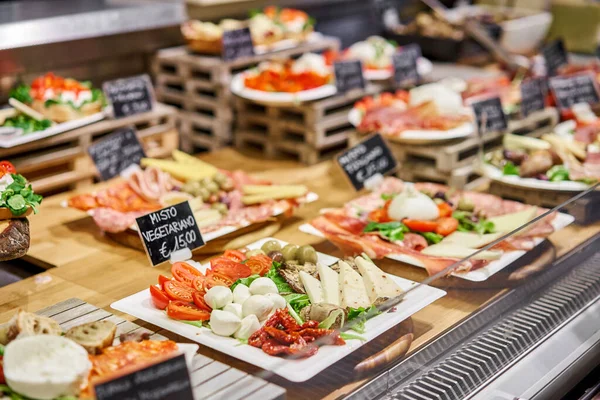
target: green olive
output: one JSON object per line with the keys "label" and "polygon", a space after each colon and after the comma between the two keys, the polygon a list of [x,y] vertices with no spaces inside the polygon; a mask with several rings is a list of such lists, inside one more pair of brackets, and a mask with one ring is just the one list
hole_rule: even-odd
{"label": "green olive", "polygon": [[205,186],[206,188],[209,192],[214,194],[219,192],[219,187],[217,183],[211,181],[211,182],[206,183]]}
{"label": "green olive", "polygon": [[202,179],[201,182],[203,186],[207,186],[206,185],[214,182],[212,178],[206,177]]}
{"label": "green olive", "polygon": [[281,251],[283,255],[285,261],[287,261],[296,260],[297,254],[297,252],[299,248],[297,245],[289,244],[288,243]]}
{"label": "green olive", "polygon": [[220,185],[225,182],[228,181],[228,177],[225,174],[218,172],[214,175],[213,179],[214,181],[215,182]]}
{"label": "green olive", "polygon": [[275,240],[269,240],[262,245],[261,249],[266,253],[268,253],[272,251],[279,251],[281,250],[281,246],[279,242]]}
{"label": "green olive", "polygon": [[203,187],[198,190],[198,196],[202,198],[202,200],[206,202],[210,198],[211,194],[207,189]]}
{"label": "green olive", "polygon": [[474,203],[469,199],[464,197],[461,197],[457,205],[457,208],[462,211],[467,211],[471,212],[474,211],[475,207]]}
{"label": "green olive", "polygon": [[296,258],[300,264],[304,264],[308,263],[317,264],[317,254],[314,248],[309,245],[299,247],[296,253]]}
{"label": "green olive", "polygon": [[224,215],[228,213],[228,209],[226,204],[216,202],[218,203],[215,203],[211,204],[211,208],[214,209],[218,210],[220,214]]}
{"label": "green olive", "polygon": [[249,258],[256,255],[266,255],[266,253],[261,249],[256,249],[248,251],[246,254],[245,254],[247,258]]}
{"label": "green olive", "polygon": [[228,179],[227,180],[221,183],[219,183],[220,188],[225,191],[230,191],[234,189],[234,185],[232,181]]}

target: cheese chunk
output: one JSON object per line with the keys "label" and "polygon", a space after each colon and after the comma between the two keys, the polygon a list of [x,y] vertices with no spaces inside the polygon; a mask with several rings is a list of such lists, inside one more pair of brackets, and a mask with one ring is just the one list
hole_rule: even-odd
{"label": "cheese chunk", "polygon": [[[420,252],[423,254],[432,256],[453,258],[462,259],[470,256],[478,250],[453,244],[444,244],[443,242],[426,247]],[[483,251],[472,258],[476,259],[491,260],[496,260],[500,258],[503,252],[495,251]]]}
{"label": "cheese chunk", "polygon": [[144,167],[152,166],[170,174],[177,179],[185,181],[197,181],[214,176],[217,171],[215,167],[209,168],[199,167],[194,164],[180,163],[175,161],[146,158],[141,158],[141,165]]}
{"label": "cheese chunk", "polygon": [[341,307],[347,307],[358,308],[363,307],[367,308],[371,305],[364,282],[361,276],[355,271],[344,261],[339,262],[340,269],[339,278],[339,282],[341,293]]}
{"label": "cheese chunk", "polygon": [[476,233],[455,231],[451,234],[447,236],[442,240],[441,244],[457,244],[462,247],[475,248],[480,248],[494,241],[504,234],[501,233],[480,234]]}
{"label": "cheese chunk", "polygon": [[323,301],[321,282],[320,281],[304,271],[299,272],[300,279],[305,288],[307,294],[312,304],[316,304],[324,302]]}
{"label": "cheese chunk", "polygon": [[522,226],[536,217],[537,213],[537,207],[531,207],[521,211],[507,214],[489,218],[488,221],[494,223],[494,227],[495,231],[500,232],[507,233],[512,231]]}
{"label": "cheese chunk", "polygon": [[332,305],[340,306],[340,297],[339,278],[338,273],[329,267],[324,265],[318,264],[317,268],[320,278],[323,294],[323,299],[325,303],[334,304]]}
{"label": "cheese chunk", "polygon": [[399,296],[403,291],[387,274],[380,269],[372,262],[361,257],[357,257],[355,261],[362,277],[371,303],[375,303],[378,298],[393,298]]}

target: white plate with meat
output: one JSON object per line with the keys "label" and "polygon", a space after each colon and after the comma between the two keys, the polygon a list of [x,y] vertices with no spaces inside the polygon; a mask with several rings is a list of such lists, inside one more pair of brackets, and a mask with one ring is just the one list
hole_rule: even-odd
{"label": "white plate with meat", "polygon": [[[478,216],[477,223],[464,220],[467,215],[464,211],[458,226],[472,225],[474,230],[470,232],[453,231],[449,234],[438,238],[433,244],[426,235],[410,228],[403,232],[403,237],[392,240],[390,233],[382,230],[369,230],[368,226],[373,214],[384,207],[386,201],[381,197],[403,192],[406,184],[397,178],[387,178],[380,187],[372,193],[349,202],[341,209],[322,210],[322,215],[307,224],[301,225],[300,230],[308,234],[325,237],[349,255],[364,252],[374,259],[385,257],[426,269],[429,275],[433,275],[466,258],[480,248],[490,243],[547,210],[541,209],[483,193],[454,191],[449,202],[456,204],[468,200],[473,206],[473,215]],[[538,222],[530,228],[504,241],[473,259],[468,259],[451,275],[464,279],[477,282],[485,280],[514,262],[543,241],[550,234],[567,226],[575,220],[572,216],[562,213],[555,213]],[[443,185],[427,183],[417,183],[413,186],[420,192],[445,193],[449,188]],[[475,229],[486,226],[490,222],[494,223],[487,234],[476,234]],[[423,207],[423,199],[419,199],[419,207]],[[403,219],[403,224],[410,223]]]}
{"label": "white plate with meat", "polygon": [[[338,346],[328,345],[320,347],[317,353],[307,358],[299,359],[289,359],[268,355],[259,348],[244,344],[233,338],[215,335],[209,328],[193,326],[176,320],[170,319],[165,312],[154,307],[148,288],[112,304],[112,308],[132,315],[147,322],[185,337],[191,340],[274,373],[292,382],[303,382],[308,380],[335,363],[412,315],[445,295],[445,291],[427,286],[421,286],[409,292],[398,305],[387,312],[377,315],[366,321],[365,330],[361,335],[366,341],[355,339],[346,340],[346,344]],[[413,287],[418,283],[389,274],[388,275],[404,292]],[[317,252],[318,262],[328,266],[335,263],[340,259]],[[275,239],[266,238],[248,246],[249,249],[258,249],[267,241]],[[283,246],[286,242],[279,241]]]}
{"label": "white plate with meat", "polygon": [[500,169],[492,165],[484,164],[482,167],[482,171],[486,177],[498,182],[508,185],[521,188],[542,190],[555,191],[576,192],[580,192],[588,189],[591,186],[583,182],[573,181],[555,181],[543,180],[535,178],[525,178],[515,175],[504,175]]}
{"label": "white plate with meat", "polygon": [[[366,68],[364,71],[364,75],[365,79],[375,81],[382,80],[386,80],[392,78],[393,74],[392,67],[388,68],[377,69],[371,68]],[[420,57],[417,61],[417,71],[420,77],[424,77],[430,74],[433,69],[433,65],[431,61],[424,57]]]}

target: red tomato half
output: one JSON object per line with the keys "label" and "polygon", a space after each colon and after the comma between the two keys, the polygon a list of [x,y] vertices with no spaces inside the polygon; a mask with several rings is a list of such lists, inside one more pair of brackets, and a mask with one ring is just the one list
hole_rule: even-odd
{"label": "red tomato half", "polygon": [[194,279],[192,283],[192,288],[196,290],[197,291],[204,292],[208,289],[205,288],[206,276],[202,275],[200,275],[195,278]]}
{"label": "red tomato half", "polygon": [[206,280],[204,286],[205,290],[209,290],[211,288],[215,286],[221,286],[230,287],[234,282],[232,279],[225,275],[212,271],[210,271],[206,276]]}
{"label": "red tomato half", "polygon": [[223,257],[230,259],[239,263],[240,262],[246,259],[246,256],[241,251],[237,250],[226,250],[223,255]]}
{"label": "red tomato half", "polygon": [[266,274],[271,268],[273,262],[271,258],[263,254],[259,254],[254,256],[253,256],[247,260],[245,264],[250,270],[252,274],[258,274],[262,276]]}
{"label": "red tomato half", "polygon": [[155,307],[163,311],[168,305],[170,301],[169,297],[167,296],[165,292],[156,286],[152,284],[149,289],[151,295],[152,301]]}
{"label": "red tomato half", "polygon": [[167,315],[171,318],[179,320],[198,321],[204,321],[210,319],[210,314],[208,311],[199,309],[196,305],[182,301],[171,301],[167,307]]}
{"label": "red tomato half", "polygon": [[0,176],[4,176],[4,175],[9,173],[11,174],[16,173],[16,170],[14,166],[11,162],[7,161],[0,161]]}
{"label": "red tomato half", "polygon": [[192,302],[193,301],[192,296],[194,290],[188,286],[180,282],[171,280],[170,282],[165,282],[164,286],[164,290],[168,297],[173,300],[179,300],[183,301]]}
{"label": "red tomato half", "polygon": [[186,284],[191,287],[193,281],[195,277],[201,275],[201,272],[196,269],[190,265],[184,262],[175,262],[171,268],[171,272],[174,278],[178,281]]}
{"label": "red tomato half", "polygon": [[249,276],[252,274],[250,268],[244,264],[222,257],[218,257],[218,258],[211,260],[211,271],[227,276],[234,281],[240,278],[244,278]]}
{"label": "red tomato half", "polygon": [[200,309],[210,312],[212,311],[211,307],[209,306],[208,305],[204,299],[205,292],[195,292],[193,295],[193,300],[195,305]]}
{"label": "red tomato half", "polygon": [[164,284],[172,279],[161,274],[158,278],[158,282],[161,288],[164,288]]}

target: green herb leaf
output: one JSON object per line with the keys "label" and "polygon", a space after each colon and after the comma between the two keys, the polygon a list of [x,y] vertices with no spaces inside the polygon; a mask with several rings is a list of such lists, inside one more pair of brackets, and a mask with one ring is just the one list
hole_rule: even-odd
{"label": "green herb leaf", "polygon": [[385,200],[386,201],[394,198],[396,196],[393,194],[388,194],[384,193],[382,194],[381,195],[381,199]]}
{"label": "green herb leaf", "polygon": [[199,328],[206,327],[206,322],[200,321],[194,321],[182,320],[178,320],[181,322],[185,323],[189,325],[195,326]]}
{"label": "green herb leaf", "polygon": [[290,304],[288,302],[287,307],[287,308],[290,314],[299,325],[303,324],[304,322],[302,319]]}
{"label": "green herb leaf", "polygon": [[246,286],[250,286],[251,283],[255,280],[261,277],[257,274],[254,274],[250,276],[245,278],[241,278],[237,280],[231,285],[230,289],[233,291],[237,285],[242,284]]}
{"label": "green herb leaf", "polygon": [[19,101],[26,104],[30,104],[34,101],[30,94],[30,87],[25,85],[21,85],[16,88],[10,91],[9,96],[9,97],[14,98]]}
{"label": "green herb leaf", "polygon": [[270,269],[265,276],[270,279],[274,282],[277,288],[279,293],[292,293],[294,292],[290,285],[284,279],[277,271],[279,263],[273,261],[273,265]]}
{"label": "green herb leaf", "polygon": [[398,241],[404,239],[404,233],[408,233],[409,229],[401,222],[395,221],[396,222],[379,223],[371,222],[364,228],[363,232],[378,232],[382,236],[387,238],[392,241]]}
{"label": "green herb leaf", "polygon": [[495,227],[493,223],[482,217],[477,218],[479,219],[475,223],[472,219],[473,213],[465,211],[453,211],[452,217],[459,221],[459,225],[457,230],[463,232],[476,232],[479,234],[493,233],[495,231]]}
{"label": "green herb leaf", "polygon": [[503,174],[506,175],[514,175],[518,176],[520,174],[520,170],[519,167],[514,164],[510,161],[509,161],[504,165],[503,170]]}
{"label": "green herb leaf", "polygon": [[549,180],[554,182],[565,181],[569,180],[569,172],[567,168],[563,165],[555,165],[547,171],[546,175],[548,176]]}
{"label": "green herb leaf", "polygon": [[340,337],[345,340],[351,340],[355,339],[356,340],[367,341],[367,339],[360,335],[353,334],[348,332],[340,332]]}
{"label": "green herb leaf", "polygon": [[436,244],[442,241],[444,237],[443,236],[433,232],[419,232],[417,233],[424,237],[429,245]]}
{"label": "green herb leaf", "polygon": [[285,295],[283,296],[287,303],[298,313],[304,308],[311,304],[308,295],[304,294],[296,293]]}

